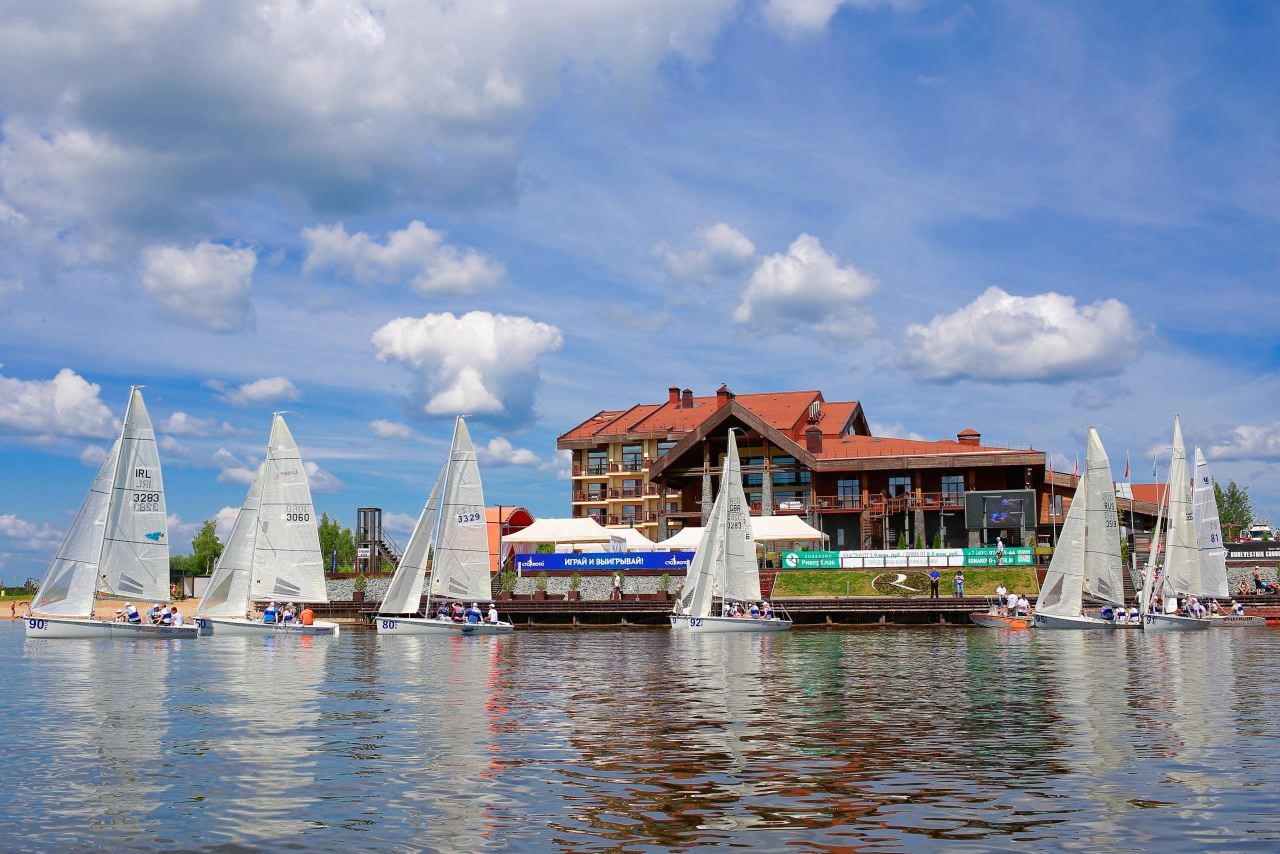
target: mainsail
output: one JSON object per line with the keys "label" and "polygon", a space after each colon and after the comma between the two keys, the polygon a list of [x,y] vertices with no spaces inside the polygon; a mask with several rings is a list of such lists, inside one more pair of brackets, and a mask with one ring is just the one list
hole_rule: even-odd
{"label": "mainsail", "polygon": [[680,605],[682,613],[698,618],[710,616],[719,575],[718,567],[723,561],[723,539],[722,534],[727,497],[723,488],[714,503],[686,575],[686,582],[681,594]]}
{"label": "mainsail", "polygon": [[1037,613],[1071,618],[1082,614],[1082,602],[1086,541],[1086,515],[1089,493],[1087,485],[1090,470],[1086,465],[1086,471],[1079,482],[1055,547],[1036,606]]}
{"label": "mainsail", "polygon": [[1168,527],[1165,564],[1166,589],[1172,592],[1187,594],[1200,592],[1200,567],[1193,512],[1188,492],[1190,478],[1179,418],[1175,415],[1172,453],[1168,489]]}
{"label": "mainsail", "polygon": [[105,529],[105,523],[119,450],[118,439],[111,452],[103,462],[46,575],[42,581],[31,607],[34,612],[56,616],[87,616],[91,613]]}
{"label": "mainsail", "polygon": [[1198,547],[1200,575],[1200,590],[1194,591],[1214,597],[1226,598],[1229,594],[1226,566],[1226,555],[1221,536],[1221,528],[1213,480],[1201,449],[1197,446],[1194,453],[1195,470],[1193,496],[1193,511]]}
{"label": "mainsail", "polygon": [[254,547],[266,463],[260,466],[241,507],[215,568],[206,593],[197,614],[214,617],[245,617],[251,600]]}
{"label": "mainsail", "polygon": [[167,601],[169,597],[169,551],[164,490],[154,431],[140,391],[134,387],[127,406],[114,469],[98,573],[98,590],[111,595],[155,601]]}
{"label": "mainsail", "polygon": [[431,591],[431,596],[482,601],[492,600],[488,533],[483,493],[475,451],[464,420],[460,415],[456,422],[441,500],[435,546],[431,559]]}
{"label": "mainsail", "polygon": [[1084,590],[1108,603],[1124,604],[1123,573],[1114,485],[1108,458],[1096,430],[1091,427],[1088,432],[1088,444],[1086,456],[1088,501],[1086,508],[1086,542],[1084,576]]}
{"label": "mainsail", "polygon": [[257,528],[254,540],[253,598],[258,601],[279,599],[326,604],[328,600],[317,527],[307,476],[297,445],[282,415],[278,413],[274,415],[264,472]]}

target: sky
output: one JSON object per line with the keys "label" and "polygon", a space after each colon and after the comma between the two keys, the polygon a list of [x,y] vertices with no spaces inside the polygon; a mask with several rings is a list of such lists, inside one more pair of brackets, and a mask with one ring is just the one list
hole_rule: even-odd
{"label": "sky", "polygon": [[1258,515],[1280,523],[1280,9],[1269,3],[994,3],[945,0],[551,0],[507,3],[184,0],[13,1],[0,19],[0,561],[8,583],[42,575],[117,430],[130,385],[142,385],[159,438],[175,550],[211,517],[226,531],[263,453],[272,411],[285,409],[310,473],[317,508],[353,525],[357,506],[382,506],[391,535],[403,543],[442,462],[456,413],[468,414],[490,504],[522,504],[541,517],[569,514],[568,466],[554,439],[598,410],[663,400],[671,384],[709,395],[723,382],[738,393],[820,388],[828,400],[860,400],[875,433],[940,440],[972,426],[991,444],[1044,449],[1068,467],[1096,424],[1120,478],[1126,453],[1137,481],[1167,470],[1173,415],[1180,412],[1188,444],[1203,446],[1217,477],[1248,486]]}

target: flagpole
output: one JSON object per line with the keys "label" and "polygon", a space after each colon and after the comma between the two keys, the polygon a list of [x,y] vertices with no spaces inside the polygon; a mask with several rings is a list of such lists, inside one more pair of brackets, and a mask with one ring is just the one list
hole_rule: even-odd
{"label": "flagpole", "polygon": [[1126,450],[1126,462],[1125,475],[1129,490],[1129,547],[1131,562],[1131,579],[1135,576],[1137,570],[1136,547],[1136,541],[1134,523],[1134,503],[1135,499],[1132,487],[1132,483],[1130,475],[1130,469],[1129,452]]}
{"label": "flagpole", "polygon": [[1048,469],[1050,492],[1050,505],[1049,512],[1051,523],[1051,547],[1056,549],[1057,535],[1057,527],[1056,523],[1057,517],[1056,503],[1054,495],[1053,471],[1052,452],[1050,452]]}

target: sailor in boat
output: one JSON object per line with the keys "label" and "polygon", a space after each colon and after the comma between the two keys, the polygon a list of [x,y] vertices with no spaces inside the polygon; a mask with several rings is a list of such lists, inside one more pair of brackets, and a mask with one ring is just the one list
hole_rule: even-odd
{"label": "sailor in boat", "polygon": [[466,618],[466,622],[475,624],[482,623],[483,615],[477,603],[473,602],[469,608],[465,612]]}
{"label": "sailor in boat", "polygon": [[125,622],[125,618],[123,609],[117,609],[113,621],[114,622],[122,623]]}
{"label": "sailor in boat", "polygon": [[185,619],[176,606],[172,606],[170,610],[171,612],[171,621],[173,626],[181,626],[185,625]]}
{"label": "sailor in boat", "polygon": [[490,603],[487,616],[489,624],[497,624],[499,621],[499,615],[495,604]]}
{"label": "sailor in boat", "polygon": [[1139,616],[1139,611],[1136,605],[1137,604],[1129,606],[1127,615],[1128,617],[1128,621],[1134,623],[1138,622]]}
{"label": "sailor in boat", "polygon": [[304,607],[299,616],[302,625],[306,626],[310,626],[314,624],[314,611],[309,607]]}
{"label": "sailor in boat", "polygon": [[1122,606],[1115,609],[1115,622],[1122,624],[1128,623],[1128,610]]}
{"label": "sailor in boat", "polygon": [[172,613],[167,609],[161,608],[158,621],[160,625],[171,626],[173,623]]}
{"label": "sailor in boat", "polygon": [[452,620],[455,622],[463,622],[465,617],[464,612],[464,608],[460,602],[452,602]]}
{"label": "sailor in boat", "polygon": [[1244,606],[1240,603],[1233,599],[1231,603],[1231,609],[1234,614],[1240,616],[1244,616]]}
{"label": "sailor in boat", "polygon": [[282,620],[285,625],[289,625],[293,623],[295,616],[295,607],[293,603],[289,601],[284,608],[282,614]]}
{"label": "sailor in boat", "polygon": [[441,602],[437,611],[437,619],[441,621],[448,622],[450,621],[449,607],[447,603]]}
{"label": "sailor in boat", "polygon": [[1100,618],[1107,621],[1113,621],[1117,618],[1111,605],[1105,605],[1100,611]]}
{"label": "sailor in boat", "polygon": [[750,617],[753,619],[759,619],[761,613],[759,608],[757,604],[753,602],[750,607]]}
{"label": "sailor in boat", "polygon": [[125,603],[124,609],[125,621],[134,624],[139,624],[142,622],[140,613],[138,611],[135,605],[131,603]]}
{"label": "sailor in boat", "polygon": [[1030,616],[1030,604],[1025,596],[1020,596],[1017,605],[1017,616],[1024,617]]}
{"label": "sailor in boat", "polygon": [[773,619],[774,613],[770,603],[766,600],[761,603],[761,606],[765,619]]}
{"label": "sailor in boat", "polygon": [[275,602],[270,602],[267,607],[263,610],[263,623],[268,624],[274,624],[277,620],[277,610]]}

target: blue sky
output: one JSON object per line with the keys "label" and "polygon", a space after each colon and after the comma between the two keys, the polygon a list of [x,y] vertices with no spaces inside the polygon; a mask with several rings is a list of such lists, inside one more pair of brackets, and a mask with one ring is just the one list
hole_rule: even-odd
{"label": "blue sky", "polygon": [[651,0],[493,5],[426,3],[103,3],[20,4],[0,22],[0,450],[7,487],[0,497],[0,578],[40,576],[111,437],[131,383],[142,383],[162,440],[173,542],[188,541],[193,525],[237,508],[275,409],[285,408],[313,475],[318,507],[352,522],[356,506],[382,505],[402,539],[440,463],[455,411],[471,413],[490,503],[522,503],[541,516],[568,513],[568,485],[554,437],[597,410],[662,399],[669,384],[708,394],[723,381],[737,392],[819,388],[831,399],[861,399],[876,431],[941,439],[973,426],[991,443],[1030,444],[1071,460],[1089,423],[1099,425],[1119,477],[1126,450],[1145,477],[1180,411],[1189,443],[1204,445],[1218,476],[1249,485],[1259,514],[1280,522],[1280,408],[1277,404],[1280,226],[1280,14],[1269,4],[1055,4],[806,0]]}

